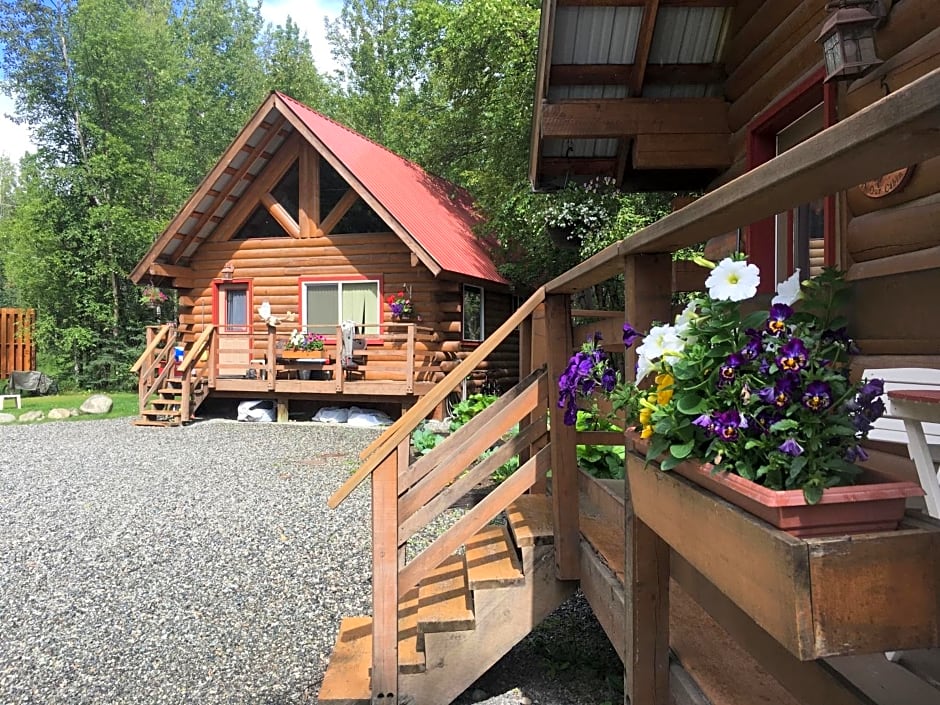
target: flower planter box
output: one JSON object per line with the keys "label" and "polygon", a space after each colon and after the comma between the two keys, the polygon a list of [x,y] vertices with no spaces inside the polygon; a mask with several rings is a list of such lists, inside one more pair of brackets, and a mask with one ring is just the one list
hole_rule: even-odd
{"label": "flower planter box", "polygon": [[797,658],[805,661],[829,656],[940,646],[940,523],[923,515],[908,514],[896,530],[824,537],[797,537],[779,530],[673,472],[663,472],[635,452],[627,453],[627,476],[633,512],[679,555]]}
{"label": "flower planter box", "polygon": [[286,360],[309,359],[322,358],[327,359],[324,350],[318,350],[302,351],[296,350],[283,350],[278,353],[278,356]]}

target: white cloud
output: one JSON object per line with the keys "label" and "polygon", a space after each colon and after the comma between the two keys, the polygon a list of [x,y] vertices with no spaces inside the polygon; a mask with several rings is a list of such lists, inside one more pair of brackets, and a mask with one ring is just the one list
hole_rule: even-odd
{"label": "white cloud", "polygon": [[266,22],[283,25],[289,15],[310,41],[312,53],[317,69],[320,73],[330,73],[339,67],[332,57],[329,44],[327,43],[324,19],[328,18],[332,21],[339,15],[342,5],[342,0],[264,0],[261,9],[261,13]]}
{"label": "white cloud", "polygon": [[0,153],[4,154],[14,161],[18,161],[26,151],[35,151],[35,145],[31,142],[27,126],[16,124],[6,116],[14,114],[14,103],[11,97],[5,96],[0,96]]}

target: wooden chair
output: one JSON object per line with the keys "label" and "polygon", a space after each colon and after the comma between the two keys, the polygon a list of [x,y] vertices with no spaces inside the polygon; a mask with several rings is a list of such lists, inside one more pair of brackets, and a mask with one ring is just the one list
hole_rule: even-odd
{"label": "wooden chair", "polygon": [[882,418],[875,422],[868,436],[870,440],[904,444],[908,449],[909,456],[914,461],[920,483],[926,494],[925,498],[928,513],[935,518],[940,518],[940,482],[938,468],[940,461],[940,420],[940,403],[911,402],[912,398],[923,398],[922,391],[935,395],[940,389],[940,370],[929,368],[885,368],[867,370],[862,374],[865,379],[878,378],[884,380],[886,412]]}
{"label": "wooden chair", "polygon": [[363,379],[365,374],[361,368],[366,364],[366,356],[357,353],[365,350],[367,345],[366,338],[355,335],[356,325],[354,321],[343,321],[341,325],[342,335],[341,358],[341,365],[347,380],[358,378]]}

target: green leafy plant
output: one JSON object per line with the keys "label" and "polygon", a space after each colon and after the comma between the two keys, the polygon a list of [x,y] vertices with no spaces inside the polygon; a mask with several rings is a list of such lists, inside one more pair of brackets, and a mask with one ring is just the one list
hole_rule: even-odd
{"label": "green leafy plant", "polygon": [[465,399],[453,406],[450,415],[451,419],[450,426],[453,432],[465,424],[471,419],[496,401],[498,397],[494,395],[478,393],[469,396]]}
{"label": "green leafy plant", "polygon": [[838,313],[848,297],[848,288],[840,274],[830,269],[801,284],[797,274],[780,284],[769,311],[760,310],[744,315],[740,303],[756,295],[760,272],[753,264],[729,258],[716,265],[699,258],[698,262],[713,269],[706,283],[708,295],[694,297],[673,324],[654,325],[645,338],[628,324],[624,326],[624,345],[637,343],[637,384],[652,374],[655,382],[647,389],[618,380],[611,384],[614,374],[596,336],[574,356],[559,383],[559,406],[565,409],[565,423],[576,423],[577,398],[603,388],[649,441],[647,459],[661,459],[661,468],[667,471],[686,459],[697,458],[775,490],[802,489],[807,503],[817,503],[827,487],[852,484],[861,472],[853,461],[867,457],[860,443],[884,409],[881,380],[854,382],[849,375],[849,356],[856,348],[846,332],[846,322]]}
{"label": "green leafy plant", "polygon": [[[589,474],[597,478],[606,479],[624,479],[625,447],[612,445],[595,445],[577,444],[576,451],[578,465]],[[578,410],[576,425],[577,431],[620,431],[623,430],[594,411]]]}
{"label": "green leafy plant", "polygon": [[284,349],[290,351],[322,351],[324,348],[324,343],[325,339],[323,335],[312,333],[303,333],[295,329],[291,334],[286,344]]}
{"label": "green leafy plant", "polygon": [[419,427],[412,432],[411,441],[415,448],[417,455],[425,455],[435,448],[444,438],[440,435],[423,427]]}

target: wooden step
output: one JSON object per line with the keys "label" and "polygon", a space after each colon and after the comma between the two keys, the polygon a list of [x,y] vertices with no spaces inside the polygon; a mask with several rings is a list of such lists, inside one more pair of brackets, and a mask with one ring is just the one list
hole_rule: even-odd
{"label": "wooden step", "polygon": [[466,572],[470,589],[474,590],[500,587],[524,583],[524,577],[518,556],[510,538],[508,527],[504,525],[490,525],[483,528],[466,544],[465,551]]}
{"label": "wooden step", "polygon": [[521,496],[507,508],[506,515],[517,546],[549,545],[553,543],[553,524],[552,501],[550,496],[537,494],[529,494]]}
{"label": "wooden step", "polygon": [[[422,581],[419,587],[418,622],[419,634],[435,632],[470,630],[474,628],[475,622],[470,591],[463,556],[453,555],[447,559],[436,569]],[[419,648],[424,649],[424,639],[419,635]]]}
{"label": "wooden step", "polygon": [[371,699],[370,679],[372,619],[367,616],[343,617],[331,657],[318,694],[318,703],[369,703]]}
{"label": "wooden step", "polygon": [[142,418],[132,420],[132,425],[138,426],[161,427],[177,426],[181,425],[179,420],[173,421],[171,422],[154,420]]}
{"label": "wooden step", "polygon": [[179,409],[174,410],[172,409],[146,409],[141,412],[141,416],[151,417],[155,416],[160,417],[169,417],[178,418],[181,413]]}
{"label": "wooden step", "polygon": [[425,669],[425,658],[422,641],[419,648],[419,638],[418,621],[419,593],[418,589],[412,589],[399,600],[399,634],[398,655],[399,669],[400,673],[422,673]]}

